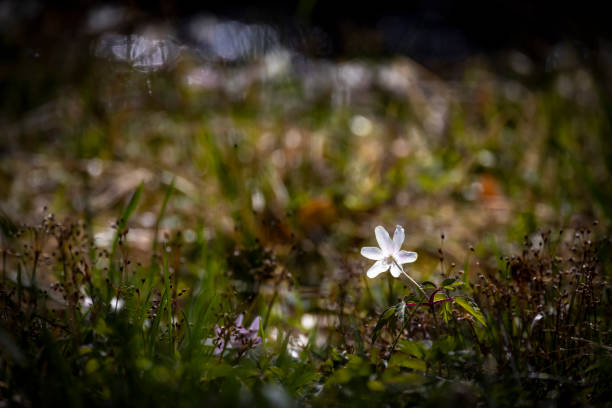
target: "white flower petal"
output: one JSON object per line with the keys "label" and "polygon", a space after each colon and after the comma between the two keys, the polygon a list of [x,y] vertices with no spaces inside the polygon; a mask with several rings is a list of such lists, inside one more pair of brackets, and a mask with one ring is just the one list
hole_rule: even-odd
{"label": "white flower petal", "polygon": [[388,270],[389,268],[389,264],[381,260],[379,260],[373,264],[367,272],[367,276],[370,278],[374,278],[379,275],[379,274]]}
{"label": "white flower petal", "polygon": [[385,228],[381,226],[377,226],[375,229],[375,233],[377,241],[385,256],[392,254],[394,251],[394,244]]}
{"label": "white flower petal", "polygon": [[120,299],[116,297],[113,297],[110,302],[111,307],[117,311],[122,309],[124,305],[124,300]]}
{"label": "white flower petal", "polygon": [[402,271],[399,266],[395,263],[394,262],[391,266],[391,270],[390,271],[391,275],[395,278],[398,278],[401,274]]}
{"label": "white flower petal", "polygon": [[398,252],[401,248],[402,245],[404,241],[405,236],[403,227],[399,225],[397,225],[394,234],[393,238],[394,248],[394,253]]}
{"label": "white flower petal", "polygon": [[361,250],[361,255],[369,259],[378,261],[379,260],[383,259],[384,257],[383,253],[381,249],[377,247],[363,247]]}
{"label": "white flower petal", "polygon": [[397,263],[402,264],[411,263],[416,261],[418,256],[419,255],[415,252],[411,252],[403,250],[402,250],[398,253],[393,256]]}

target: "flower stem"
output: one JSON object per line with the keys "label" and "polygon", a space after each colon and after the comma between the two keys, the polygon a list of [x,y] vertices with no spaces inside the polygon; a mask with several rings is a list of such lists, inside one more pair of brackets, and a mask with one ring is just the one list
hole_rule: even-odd
{"label": "flower stem", "polygon": [[388,299],[389,305],[393,304],[393,279],[389,274],[388,279]]}
{"label": "flower stem", "polygon": [[425,299],[427,301],[429,300],[426,293],[418,282],[417,282],[403,270],[404,269],[400,266],[394,261],[394,262],[400,269],[404,275],[418,290]]}

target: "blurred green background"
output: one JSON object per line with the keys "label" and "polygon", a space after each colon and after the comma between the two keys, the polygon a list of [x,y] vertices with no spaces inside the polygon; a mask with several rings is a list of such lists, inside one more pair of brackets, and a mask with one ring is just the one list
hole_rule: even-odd
{"label": "blurred green background", "polygon": [[[237,2],[207,5],[166,1],[109,3],[90,0],[78,3],[0,0],[0,240],[2,275],[0,290],[0,398],[20,406],[157,406],[193,406],[194,400],[214,405],[280,406],[467,405],[508,406],[606,404],[610,399],[609,240],[612,200],[609,176],[612,170],[612,42],[607,15],[586,2],[571,7],[543,2],[410,2],[387,9],[383,1],[362,9],[351,4],[302,1],[257,7]],[[429,304],[411,297],[407,279],[365,278],[371,263],[359,254],[360,247],[375,245],[374,228],[379,224],[392,232],[397,223],[406,229],[404,248],[420,255],[405,271],[426,288]],[[247,328],[258,315],[262,324],[240,345],[217,356],[212,345],[227,344],[239,315]]]}
{"label": "blurred green background", "polygon": [[612,48],[604,39],[591,43],[555,38],[547,43],[515,48],[507,41],[496,50],[471,44],[463,32],[443,26],[386,17],[360,31],[357,23],[326,32],[319,3],[313,10],[299,9],[315,21],[257,19],[257,13],[226,15],[188,8],[166,20],[145,7],[91,3],[75,9],[4,1],[2,8],[2,71],[0,113],[0,204],[3,214],[17,222],[37,222],[46,206],[61,219],[84,219],[99,246],[108,245],[113,236],[112,224],[136,187],[144,181],[144,193],[137,213],[130,221],[129,243],[136,249],[149,250],[163,196],[172,179],[177,189],[160,224],[160,233],[181,229],[186,245],[207,240],[231,252],[235,245],[258,241],[289,257],[301,283],[319,285],[326,275],[348,259],[357,259],[358,247],[371,242],[375,225],[404,225],[407,235],[406,248],[419,251],[422,261],[412,272],[425,278],[434,273],[441,233],[446,235],[445,252],[458,263],[471,244],[484,254],[506,253],[539,228],[581,227],[597,218],[607,230],[612,209],[610,127],[612,115],[608,75],[612,61]]}

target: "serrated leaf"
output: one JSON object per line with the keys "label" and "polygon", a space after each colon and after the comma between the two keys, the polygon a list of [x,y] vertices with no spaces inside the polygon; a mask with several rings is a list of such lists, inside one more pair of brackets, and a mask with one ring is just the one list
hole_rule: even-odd
{"label": "serrated leaf", "polygon": [[458,296],[453,299],[458,304],[467,312],[477,320],[484,326],[486,326],[485,318],[479,308],[472,300],[462,296]]}

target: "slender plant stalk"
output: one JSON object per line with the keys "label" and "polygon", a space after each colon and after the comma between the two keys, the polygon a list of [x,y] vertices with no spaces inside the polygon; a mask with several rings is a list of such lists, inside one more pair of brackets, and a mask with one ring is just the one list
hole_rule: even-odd
{"label": "slender plant stalk", "polygon": [[172,356],[174,350],[173,339],[173,334],[172,311],[172,300],[170,294],[170,280],[169,273],[167,256],[165,254],[165,249],[164,247],[163,264],[164,274],[165,290],[167,295],[166,300],[167,314],[168,324],[169,342],[170,352]]}
{"label": "slender plant stalk", "polygon": [[427,302],[428,300],[428,299],[427,295],[419,283],[417,282],[411,277],[394,261],[394,262],[400,269],[404,275],[417,289],[424,298]]}

